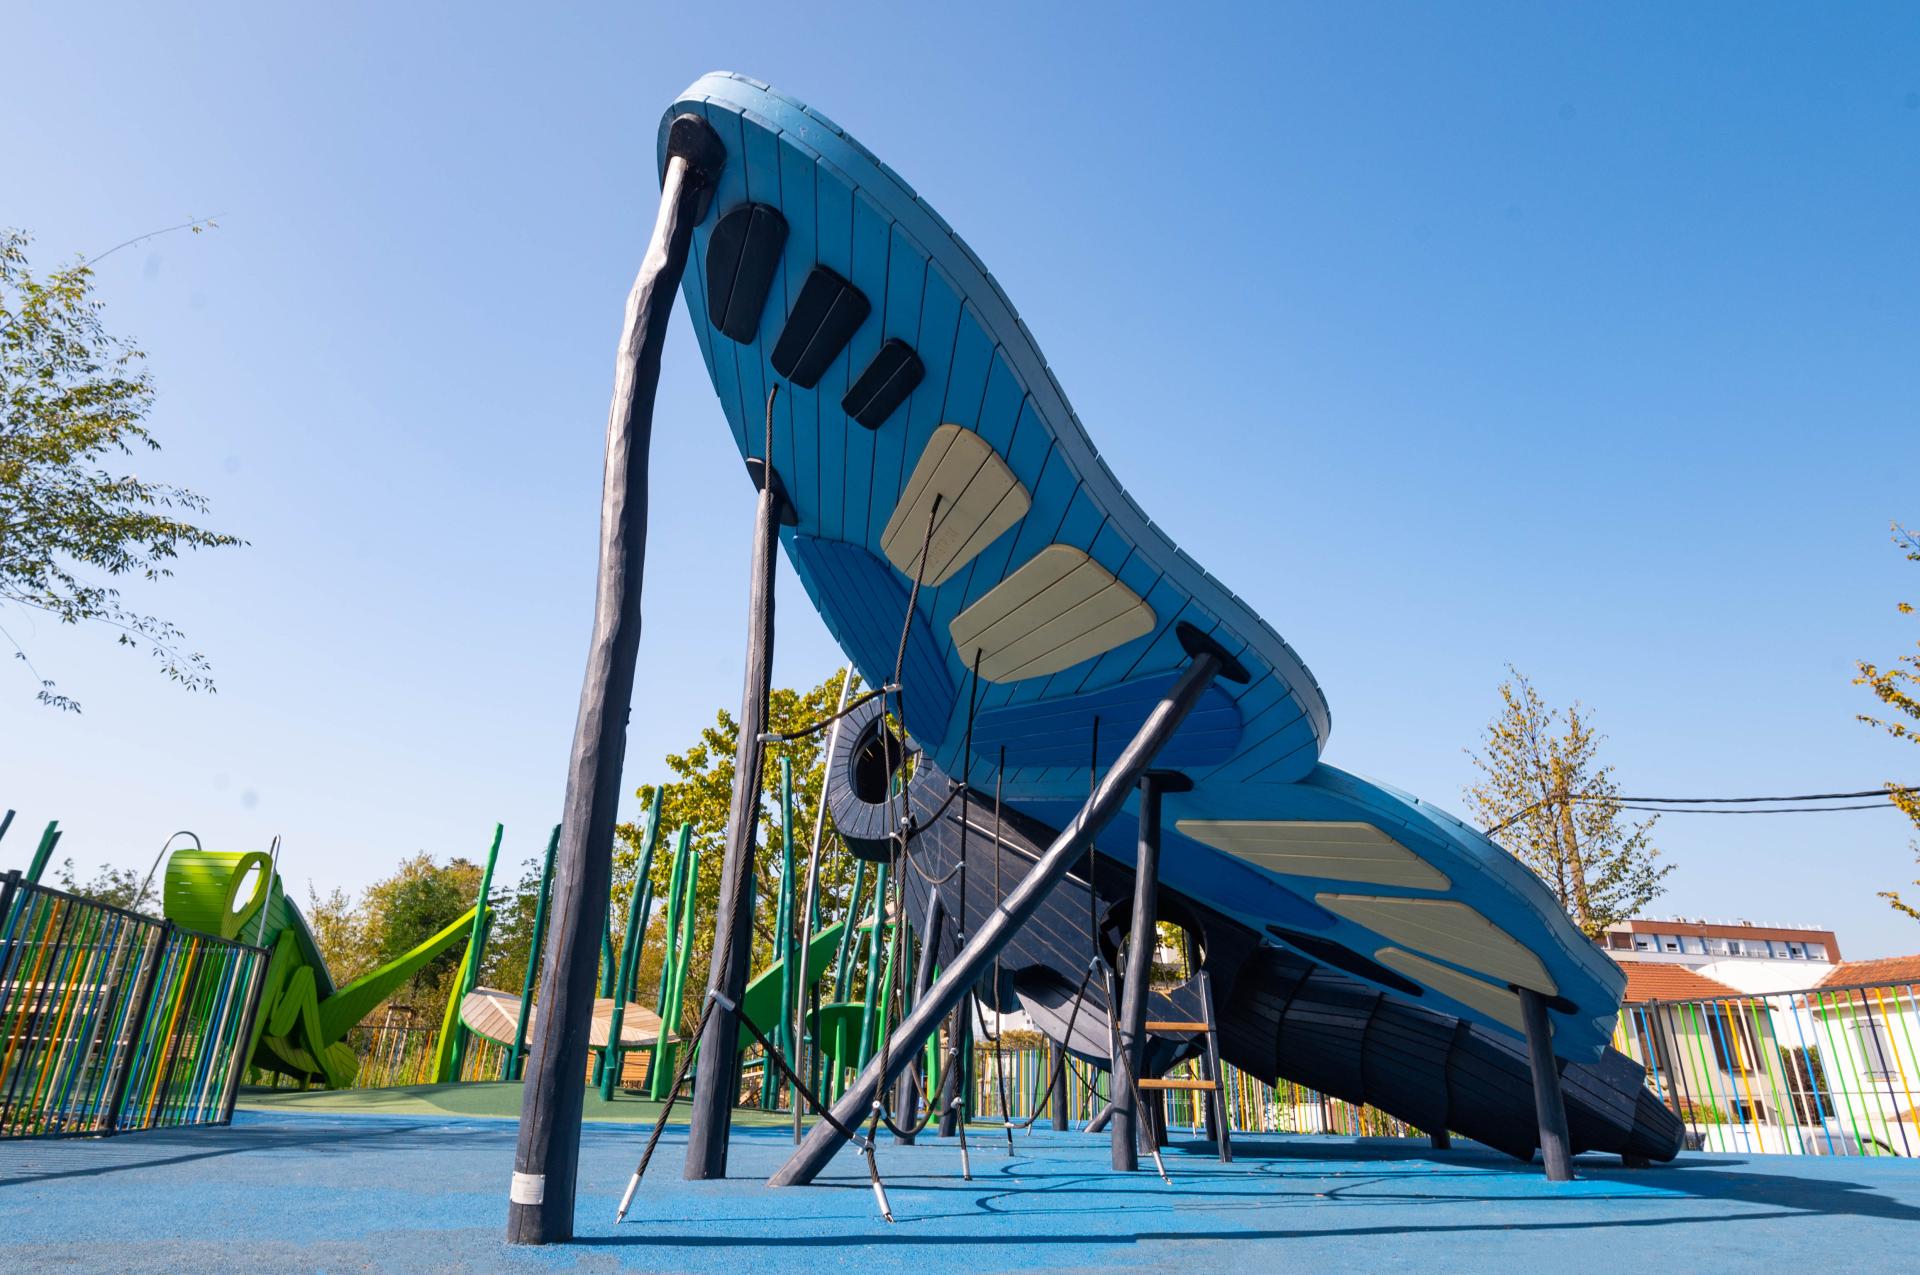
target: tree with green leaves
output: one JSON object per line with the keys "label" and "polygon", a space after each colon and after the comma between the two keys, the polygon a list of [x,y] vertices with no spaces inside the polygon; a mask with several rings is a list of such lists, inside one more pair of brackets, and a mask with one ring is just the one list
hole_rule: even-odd
{"label": "tree with green leaves", "polygon": [[110,865],[101,866],[89,880],[81,881],[76,877],[73,859],[67,857],[56,872],[60,888],[69,893],[116,907],[131,908],[138,897],[143,878],[142,873],[135,868],[117,868]]}
{"label": "tree with green leaves", "polygon": [[322,896],[309,880],[307,903],[303,911],[313,938],[329,973],[336,985],[345,985],[376,968],[365,911],[361,901],[337,886]]}
{"label": "tree with green leaves", "polygon": [[[186,488],[125,472],[124,458],[160,449],[144,422],[154,404],[154,384],[137,345],[107,333],[93,289],[93,268],[85,260],[38,277],[28,268],[26,233],[0,229],[0,618],[8,608],[49,615],[64,624],[97,624],[116,631],[119,643],[152,653],[164,675],[190,690],[214,690],[207,658],[185,647],[183,633],[171,622],[126,605],[114,579],[166,579],[182,551],[235,546],[245,542],[187,520],[207,510],[207,500]],[[40,703],[74,712],[81,706],[36,671],[19,642],[1,621],[0,632],[33,676]]]}
{"label": "tree with green leaves", "polygon": [[[1916,650],[1897,656],[1893,664],[1885,667],[1861,660],[1853,683],[1868,688],[1889,715],[1858,714],[1859,721],[1883,730],[1895,738],[1913,744],[1920,744],[1920,643],[1916,643]],[[1920,830],[1920,793],[1913,784],[1890,780],[1886,785],[1888,797]],[[1920,534],[1895,523],[1892,529],[1894,542],[1908,561],[1920,563]],[[1920,921],[1920,908],[1903,900],[1899,891],[1880,891],[1894,909]],[[1903,600],[1895,605],[1900,615],[1915,616],[1916,606]],[[1920,841],[1909,844],[1920,859]]]}
{"label": "tree with green leaves", "polygon": [[1508,676],[1498,688],[1502,708],[1483,733],[1481,751],[1468,753],[1485,778],[1463,790],[1466,801],[1495,841],[1539,875],[1584,932],[1595,939],[1612,923],[1629,918],[1663,892],[1662,880],[1673,868],[1658,862],[1660,853],[1650,840],[1658,815],[1638,824],[1624,817],[1611,767],[1600,763],[1598,753],[1603,739],[1578,701],[1563,713],[1547,705],[1527,677],[1508,665]]}
{"label": "tree with green leaves", "polygon": [[[393,875],[367,888],[362,900],[369,953],[375,967],[398,958],[444,929],[474,904],[482,873],[481,865],[458,855],[444,865],[438,864],[424,851],[404,861]],[[457,943],[418,970],[392,999],[418,1009],[437,1011],[444,1005],[453,975],[464,959],[466,943]]]}
{"label": "tree with green leaves", "polygon": [[[704,988],[710,958],[734,771],[738,726],[730,713],[722,709],[689,748],[664,759],[675,778],[663,785],[662,834],[651,871],[656,906],[635,985],[643,990],[657,982],[664,941],[664,906],[671,869],[672,832],[683,822],[692,824],[693,847],[698,853],[695,936],[687,986]],[[802,897],[815,816],[825,780],[829,729],[792,743],[770,745],[762,787],[761,817],[754,877],[753,970],[765,969],[775,957],[774,921],[780,884],[780,758],[792,760],[795,827],[796,901]],[[837,673],[805,692],[781,687],[770,692],[769,731],[788,732],[830,717],[839,701],[843,674]],[[820,877],[820,913],[823,925],[845,914],[853,878],[852,856],[837,848],[828,815]],[[615,854],[613,934],[620,937],[639,855],[641,827],[631,823],[619,825]],[[653,785],[644,786],[636,793],[643,810],[653,801]],[[688,995],[685,1006],[690,1021],[699,1011],[699,994]],[[858,690],[857,677],[848,694],[849,703]]]}

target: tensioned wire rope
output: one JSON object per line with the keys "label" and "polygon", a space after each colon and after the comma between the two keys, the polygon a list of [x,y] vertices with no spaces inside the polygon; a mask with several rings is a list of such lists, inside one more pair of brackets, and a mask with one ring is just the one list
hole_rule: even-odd
{"label": "tensioned wire rope", "polygon": [[[1898,808],[1894,796],[1920,792],[1920,786],[1888,785],[1878,788],[1845,792],[1800,794],[1781,796],[1708,797],[1659,797],[1618,795],[1603,793],[1555,793],[1526,805],[1514,814],[1484,830],[1491,837],[1548,806],[1578,802],[1598,803],[1641,812],[1683,814],[1754,815]],[[1849,801],[1873,796],[1882,800],[1843,805],[1780,805],[1776,803]],[[1768,809],[1719,809],[1714,807],[1767,805]]]}

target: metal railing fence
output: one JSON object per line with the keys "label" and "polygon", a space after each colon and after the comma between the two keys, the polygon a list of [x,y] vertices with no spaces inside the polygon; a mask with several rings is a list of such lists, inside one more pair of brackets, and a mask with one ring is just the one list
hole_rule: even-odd
{"label": "metal railing fence", "polygon": [[1920,1156],[1920,1052],[1920,990],[1912,983],[1882,983],[1711,999],[1652,1002],[1623,1006],[1613,1045],[1646,1066],[1649,1085],[1685,1123],[1689,1147],[1722,1152],[1821,1155]]}
{"label": "metal railing fence", "polygon": [[[1228,1125],[1235,1134],[1278,1133],[1405,1137],[1418,1132],[1413,1127],[1371,1106],[1351,1103],[1287,1081],[1272,1087],[1228,1064],[1221,1065]],[[998,1065],[1006,1076],[1007,1105],[1014,1120],[1028,1120],[1047,1091],[1048,1052],[1043,1047],[999,1050]],[[1066,1088],[1069,1121],[1080,1124],[1092,1119],[1108,1103],[1109,1074],[1069,1058]],[[996,1073],[996,1056],[990,1045],[974,1047],[973,1112],[986,1119],[1002,1119],[1001,1080]],[[1169,1129],[1198,1133],[1203,1129],[1203,1094],[1192,1091],[1160,1091],[1166,1107]],[[1173,1075],[1198,1075],[1190,1062],[1174,1069]]]}
{"label": "metal railing fence", "polygon": [[[1623,1005],[1612,1044],[1647,1068],[1647,1086],[1684,1122],[1688,1148],[1733,1153],[1918,1156],[1920,1146],[1920,983],[1891,983],[1700,1000]],[[1236,1134],[1268,1133],[1408,1137],[1426,1132],[1369,1105],[1351,1103],[1287,1081],[1271,1086],[1227,1064],[1223,1075],[1229,1124]],[[355,1087],[385,1087],[427,1083],[438,1029],[391,1018],[356,1030],[348,1038],[362,1059]],[[1047,1051],[1041,1047],[1003,1048],[998,1056],[1012,1117],[1024,1121],[1046,1089]],[[1083,1124],[1106,1105],[1107,1074],[1074,1061],[1069,1064],[1067,1099],[1070,1121]],[[1001,1084],[990,1045],[975,1044],[971,1111],[983,1119],[1001,1119]],[[1200,1093],[1165,1090],[1170,1129],[1197,1132],[1203,1129]],[[476,1039],[462,1065],[462,1080],[498,1080],[502,1061],[500,1047]],[[626,1060],[630,1076],[649,1051],[635,1049]]]}
{"label": "metal railing fence", "polygon": [[[413,1011],[402,1007],[389,1007],[379,1022],[351,1027],[344,1040],[360,1061],[351,1088],[364,1089],[422,1086],[432,1083],[439,1036],[438,1026],[415,1023]],[[458,1079],[460,1083],[497,1081],[503,1078],[507,1047],[470,1032],[462,1055]],[[288,1075],[250,1067],[245,1078],[248,1086],[301,1091],[310,1086]]]}
{"label": "metal railing fence", "polygon": [[186,930],[137,913],[25,881],[16,870],[0,878],[0,1138],[92,1134],[228,1121],[268,959],[266,949]]}

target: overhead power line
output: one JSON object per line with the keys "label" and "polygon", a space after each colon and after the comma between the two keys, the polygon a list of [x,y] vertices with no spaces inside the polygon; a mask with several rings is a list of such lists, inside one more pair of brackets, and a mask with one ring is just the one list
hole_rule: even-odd
{"label": "overhead power line", "polygon": [[1913,786],[1881,787],[1861,791],[1768,797],[1737,797],[1731,798],[1622,796],[1609,798],[1602,794],[1573,794],[1571,800],[1611,800],[1622,803],[1705,804],[1714,805],[1837,800],[1866,797],[1883,797],[1890,793],[1906,793],[1920,790]]}
{"label": "overhead power line", "polygon": [[[1534,802],[1484,831],[1490,838],[1547,806],[1577,802],[1606,802],[1621,809],[1652,813],[1748,815],[1787,813],[1812,813],[1895,808],[1891,796],[1920,792],[1920,786],[1892,785],[1856,791],[1775,796],[1719,797],[1654,797],[1556,793]],[[1882,800],[1842,805],[1784,805],[1779,803],[1844,801],[1872,796]],[[1766,809],[1715,809],[1710,807],[1765,805]]]}
{"label": "overhead power line", "polygon": [[1840,811],[1895,808],[1894,802],[1884,801],[1855,804],[1818,806],[1793,806],[1758,809],[1727,809],[1693,808],[1676,809],[1671,807],[1619,804],[1618,809],[1673,814],[1761,815],[1783,813],[1820,813]]}

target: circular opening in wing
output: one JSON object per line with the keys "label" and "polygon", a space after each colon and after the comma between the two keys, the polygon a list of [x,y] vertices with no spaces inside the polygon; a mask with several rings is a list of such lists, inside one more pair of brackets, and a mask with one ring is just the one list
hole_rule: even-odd
{"label": "circular opening in wing", "polygon": [[[1156,902],[1156,942],[1152,962],[1152,983],[1157,987],[1183,984],[1206,963],[1205,931],[1181,901],[1163,894]],[[1116,971],[1124,971],[1132,921],[1132,900],[1128,899],[1108,909],[1101,936],[1105,955]]]}
{"label": "circular opening in wing", "polygon": [[860,800],[871,805],[881,805],[888,800],[890,789],[891,763],[897,764],[903,754],[899,742],[887,729],[883,718],[876,717],[864,729],[855,747],[849,769],[849,781],[853,794]]}

